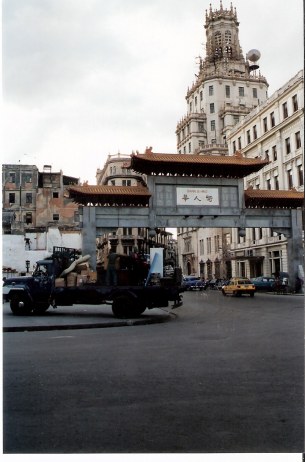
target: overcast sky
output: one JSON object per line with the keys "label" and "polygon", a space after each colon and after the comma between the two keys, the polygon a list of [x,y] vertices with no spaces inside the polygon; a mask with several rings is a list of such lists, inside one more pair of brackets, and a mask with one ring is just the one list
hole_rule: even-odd
{"label": "overcast sky", "polygon": [[[52,165],[53,171],[63,170],[64,174],[74,176],[93,185],[97,168],[102,168],[108,154],[129,154],[134,151],[144,152],[146,146],[152,146],[155,152],[176,152],[175,124],[186,114],[185,93],[195,78],[198,68],[196,56],[205,56],[205,33],[204,26],[205,12],[211,2],[202,0],[89,0],[3,0],[3,104],[4,108],[3,147],[3,163],[36,164],[41,171],[45,164]],[[303,67],[303,0],[235,0],[232,5],[236,7],[240,26],[240,42],[244,53],[255,47],[261,51],[260,68],[269,83],[269,95],[282,86]],[[212,2],[212,9],[219,8],[219,0]],[[223,0],[224,8],[230,8],[230,1]]]}

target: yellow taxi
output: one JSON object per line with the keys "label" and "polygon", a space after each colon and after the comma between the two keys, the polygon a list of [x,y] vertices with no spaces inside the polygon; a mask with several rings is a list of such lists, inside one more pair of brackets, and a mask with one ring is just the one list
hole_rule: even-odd
{"label": "yellow taxi", "polygon": [[249,297],[254,297],[255,291],[255,286],[250,280],[246,278],[241,278],[235,277],[231,279],[230,279],[228,283],[222,286],[222,292],[224,296],[229,295],[241,296],[243,294],[248,294],[251,296]]}

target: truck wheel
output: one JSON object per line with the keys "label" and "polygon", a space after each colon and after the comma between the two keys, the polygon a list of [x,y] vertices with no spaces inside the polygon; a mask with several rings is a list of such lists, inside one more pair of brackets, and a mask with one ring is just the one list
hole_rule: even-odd
{"label": "truck wheel", "polygon": [[32,312],[32,307],[29,302],[27,298],[23,295],[13,294],[11,299],[10,302],[10,307],[13,314],[18,315],[28,315]]}

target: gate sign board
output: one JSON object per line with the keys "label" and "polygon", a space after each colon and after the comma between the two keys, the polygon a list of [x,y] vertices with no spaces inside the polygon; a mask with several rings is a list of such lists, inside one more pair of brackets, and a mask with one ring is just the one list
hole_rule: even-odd
{"label": "gate sign board", "polygon": [[218,188],[208,188],[186,187],[176,187],[177,199],[177,205],[205,206],[219,206],[219,192]]}

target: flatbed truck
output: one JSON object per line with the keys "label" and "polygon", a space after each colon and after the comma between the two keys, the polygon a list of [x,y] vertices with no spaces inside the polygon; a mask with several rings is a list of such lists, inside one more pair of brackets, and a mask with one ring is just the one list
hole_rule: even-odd
{"label": "flatbed truck", "polygon": [[78,275],[77,284],[69,285],[66,280],[73,271],[83,264],[84,257],[79,257],[74,249],[59,247],[54,247],[52,257],[37,262],[34,272],[31,276],[12,277],[5,280],[3,286],[3,300],[9,302],[12,313],[16,315],[42,314],[51,307],[69,306],[81,304],[95,305],[102,304],[111,304],[114,316],[119,318],[138,317],[147,309],[158,307],[169,307],[169,302],[173,302],[173,308],[182,305],[182,280],[180,268],[175,269],[173,276],[164,278],[154,277],[152,282],[148,281],[149,274],[147,266],[143,265],[143,261],[125,255],[120,257],[120,268],[118,268],[118,285],[107,285],[106,278],[106,271],[97,271],[95,279],[90,278],[90,273]]}

